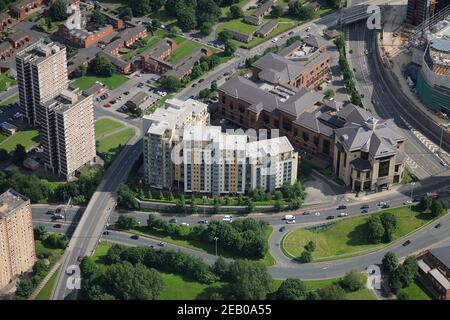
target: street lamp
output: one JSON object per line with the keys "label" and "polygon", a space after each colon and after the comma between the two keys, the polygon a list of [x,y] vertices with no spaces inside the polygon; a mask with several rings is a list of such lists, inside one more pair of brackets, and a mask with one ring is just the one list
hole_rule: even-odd
{"label": "street lamp", "polygon": [[410,184],[412,185],[410,199],[411,197],[411,202],[410,207],[411,207],[413,200],[413,194],[415,183],[416,182],[411,182]]}
{"label": "street lamp", "polygon": [[215,243],[215,248],[216,256],[218,256],[217,249],[217,241],[220,239],[218,237],[214,237]]}

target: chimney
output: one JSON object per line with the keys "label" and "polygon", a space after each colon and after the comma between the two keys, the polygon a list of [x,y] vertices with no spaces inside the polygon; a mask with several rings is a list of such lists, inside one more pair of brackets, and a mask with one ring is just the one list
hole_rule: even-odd
{"label": "chimney", "polygon": [[379,120],[373,117],[370,117],[366,120],[365,124],[367,128],[371,130],[375,130],[376,128],[376,126],[379,121]]}

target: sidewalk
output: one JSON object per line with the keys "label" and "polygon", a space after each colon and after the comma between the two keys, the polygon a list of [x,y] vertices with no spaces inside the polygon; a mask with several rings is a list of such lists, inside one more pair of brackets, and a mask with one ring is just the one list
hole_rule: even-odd
{"label": "sidewalk", "polygon": [[60,262],[61,260],[60,258],[55,264],[49,271],[48,273],[38,286],[36,288],[33,293],[29,296],[28,300],[35,300],[37,296],[44,287],[48,282],[50,279],[59,268],[61,264]]}

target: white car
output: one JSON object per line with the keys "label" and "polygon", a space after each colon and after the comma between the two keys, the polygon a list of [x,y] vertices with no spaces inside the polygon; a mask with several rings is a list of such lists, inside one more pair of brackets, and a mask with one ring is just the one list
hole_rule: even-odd
{"label": "white car", "polygon": [[230,223],[234,221],[230,218],[225,217],[221,220],[224,222]]}
{"label": "white car", "polygon": [[349,215],[349,214],[345,212],[341,212],[339,215],[339,217],[345,217]]}
{"label": "white car", "polygon": [[189,223],[183,222],[180,224],[183,226],[189,226]]}
{"label": "white car", "polygon": [[296,222],[296,220],[286,220],[286,224],[295,224]]}
{"label": "white car", "polygon": [[369,52],[366,48],[364,52],[367,56]]}
{"label": "white car", "polygon": [[276,37],[272,39],[273,44],[274,43],[278,41],[278,38]]}
{"label": "white car", "polygon": [[315,215],[316,216],[320,216],[320,212],[315,212],[314,216]]}
{"label": "white car", "polygon": [[306,32],[309,32],[311,29],[311,27],[307,27],[306,30]]}

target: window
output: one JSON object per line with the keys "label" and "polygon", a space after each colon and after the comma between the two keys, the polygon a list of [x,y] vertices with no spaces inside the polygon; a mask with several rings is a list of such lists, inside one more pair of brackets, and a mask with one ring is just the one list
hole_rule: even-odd
{"label": "window", "polygon": [[323,153],[329,155],[330,153],[330,141],[326,140],[323,140],[323,145],[322,147]]}
{"label": "window", "polygon": [[225,104],[226,102],[226,98],[223,94],[222,99],[222,104]]}
{"label": "window", "polygon": [[263,120],[265,124],[269,124],[270,123],[270,119],[268,115],[267,114],[263,114]]}
{"label": "window", "polygon": [[283,129],[287,131],[290,131],[292,127],[292,125],[291,121],[287,119],[283,119]]}
{"label": "window", "polygon": [[389,173],[390,161],[382,161],[384,162],[380,162],[379,166],[379,170],[378,177],[384,177],[389,175]]}
{"label": "window", "polygon": [[309,134],[307,132],[303,132],[302,137],[303,135],[303,140],[306,142],[310,141],[309,140]]}
{"label": "window", "polygon": [[366,172],[366,179],[369,179],[370,177],[370,171],[368,172]]}
{"label": "window", "polygon": [[361,152],[361,159],[366,160],[368,160],[368,152]]}

